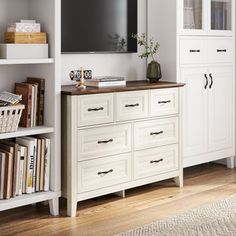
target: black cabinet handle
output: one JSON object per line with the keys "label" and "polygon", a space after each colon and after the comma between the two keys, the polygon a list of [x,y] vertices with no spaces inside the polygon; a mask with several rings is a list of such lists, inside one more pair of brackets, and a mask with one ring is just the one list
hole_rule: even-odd
{"label": "black cabinet handle", "polygon": [[211,89],[213,85],[213,78],[211,73],[210,72],[209,76],[211,80],[211,82],[209,88]]}
{"label": "black cabinet handle", "polygon": [[131,107],[138,107],[139,105],[139,103],[135,103],[137,104],[126,104],[125,106],[126,108]]}
{"label": "black cabinet handle", "polygon": [[190,50],[190,53],[197,53],[195,52],[199,53],[200,53],[200,52],[199,48],[198,50]]}
{"label": "black cabinet handle", "polygon": [[105,109],[102,107],[98,107],[100,108],[90,108],[89,107],[88,112],[97,111],[101,111]]}
{"label": "black cabinet handle", "polygon": [[113,139],[108,139],[110,140],[101,141],[96,142],[99,144],[105,144],[115,141]]}
{"label": "black cabinet handle", "polygon": [[207,89],[208,83],[208,79],[207,74],[204,74],[206,80],[206,84],[205,84],[204,88]]}
{"label": "black cabinet handle", "polygon": [[168,101],[159,101],[158,104],[164,104],[171,103],[171,100],[166,100]]}
{"label": "black cabinet handle", "polygon": [[151,132],[150,134],[151,136],[163,134],[165,132],[161,131],[159,132]]}
{"label": "black cabinet handle", "polygon": [[111,169],[107,171],[102,171],[97,173],[97,175],[106,175],[113,172],[113,169]]}
{"label": "black cabinet handle", "polygon": [[217,52],[227,52],[227,50],[225,49],[217,49]]}
{"label": "black cabinet handle", "polygon": [[160,160],[154,160],[150,161],[150,164],[159,163],[165,161],[162,159],[158,159]]}

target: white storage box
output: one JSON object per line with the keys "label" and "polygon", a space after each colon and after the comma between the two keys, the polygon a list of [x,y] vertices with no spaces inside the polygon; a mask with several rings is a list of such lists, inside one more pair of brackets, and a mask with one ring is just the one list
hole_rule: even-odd
{"label": "white storage box", "polygon": [[48,44],[0,44],[0,59],[37,59],[48,58]]}
{"label": "white storage box", "polygon": [[16,23],[12,23],[8,24],[8,27],[7,32],[41,32],[41,27],[40,23],[22,23],[18,22]]}

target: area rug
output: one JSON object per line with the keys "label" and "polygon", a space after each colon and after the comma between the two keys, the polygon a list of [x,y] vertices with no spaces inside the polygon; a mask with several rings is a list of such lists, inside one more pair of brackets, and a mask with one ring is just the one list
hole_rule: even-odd
{"label": "area rug", "polygon": [[236,236],[236,197],[231,197],[226,199],[206,206],[201,208],[195,209],[179,215],[169,218],[162,220],[157,221],[129,231],[122,233],[116,236]]}

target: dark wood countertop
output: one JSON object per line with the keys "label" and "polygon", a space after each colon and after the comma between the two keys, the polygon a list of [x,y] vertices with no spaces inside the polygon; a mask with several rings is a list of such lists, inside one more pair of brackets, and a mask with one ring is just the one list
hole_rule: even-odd
{"label": "dark wood countertop", "polygon": [[78,95],[83,95],[94,94],[107,93],[118,92],[133,91],[151,89],[160,89],[169,88],[182,87],[186,84],[181,83],[167,82],[148,83],[150,82],[146,81],[127,81],[127,82],[126,86],[103,87],[102,88],[92,87],[86,87],[86,89],[80,89],[75,87],[75,85],[68,85],[62,86],[62,91],[60,92],[64,95],[71,95],[69,96]]}

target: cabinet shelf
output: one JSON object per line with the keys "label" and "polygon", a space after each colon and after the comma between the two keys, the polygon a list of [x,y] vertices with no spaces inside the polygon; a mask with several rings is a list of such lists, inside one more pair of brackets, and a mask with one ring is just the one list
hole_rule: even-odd
{"label": "cabinet shelf", "polygon": [[30,64],[49,64],[54,63],[54,59],[52,58],[46,58],[44,59],[0,59],[0,65],[18,65],[27,64],[25,65]]}
{"label": "cabinet shelf", "polygon": [[1,211],[14,208],[23,206],[39,202],[45,201],[56,198],[60,197],[61,193],[59,192],[47,191],[49,192],[40,192],[28,194],[24,194],[20,196],[6,200],[0,200],[0,211]]}
{"label": "cabinet shelf", "polygon": [[53,127],[43,126],[36,126],[38,127],[30,128],[24,128],[20,127],[16,132],[8,133],[4,133],[0,134],[0,141],[1,139],[5,139],[19,137],[34,135],[43,134],[52,133],[54,132],[54,128]]}

